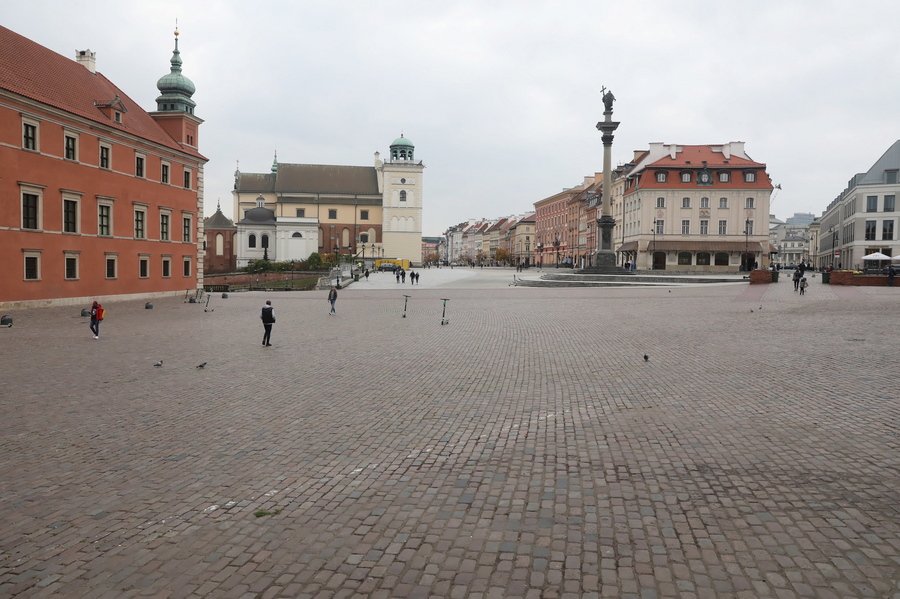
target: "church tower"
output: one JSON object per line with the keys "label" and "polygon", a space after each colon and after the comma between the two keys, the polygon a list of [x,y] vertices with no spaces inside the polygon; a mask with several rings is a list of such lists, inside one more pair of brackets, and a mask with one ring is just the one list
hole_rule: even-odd
{"label": "church tower", "polygon": [[424,166],[421,161],[415,161],[414,155],[415,145],[401,134],[390,146],[389,159],[377,167],[381,172],[383,207],[382,234],[385,258],[409,259],[416,267],[422,264],[421,244],[422,232],[423,176]]}

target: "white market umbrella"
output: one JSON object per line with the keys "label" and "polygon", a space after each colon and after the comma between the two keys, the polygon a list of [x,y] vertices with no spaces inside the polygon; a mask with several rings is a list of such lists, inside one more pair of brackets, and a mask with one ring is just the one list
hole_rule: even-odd
{"label": "white market umbrella", "polygon": [[884,254],[880,252],[876,252],[862,257],[863,260],[877,260],[879,261],[884,260],[891,260],[891,257]]}
{"label": "white market umbrella", "polygon": [[900,261],[900,254],[897,255],[892,257],[891,260],[894,261]]}

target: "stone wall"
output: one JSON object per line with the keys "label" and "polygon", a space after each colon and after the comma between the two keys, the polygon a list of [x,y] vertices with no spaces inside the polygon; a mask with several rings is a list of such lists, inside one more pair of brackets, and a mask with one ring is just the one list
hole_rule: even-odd
{"label": "stone wall", "polygon": [[[858,274],[853,271],[842,271],[836,270],[831,273],[830,278],[830,284],[837,285],[860,286],[888,286],[888,277],[885,275],[868,275]],[[900,281],[895,280],[895,286],[900,286]]]}

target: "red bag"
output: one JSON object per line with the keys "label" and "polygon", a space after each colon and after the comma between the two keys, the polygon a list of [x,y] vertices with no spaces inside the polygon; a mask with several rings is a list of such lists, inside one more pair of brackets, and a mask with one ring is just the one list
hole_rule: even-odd
{"label": "red bag", "polygon": [[102,321],[104,318],[105,313],[105,309],[101,306],[98,305],[96,312],[96,316],[98,321]]}

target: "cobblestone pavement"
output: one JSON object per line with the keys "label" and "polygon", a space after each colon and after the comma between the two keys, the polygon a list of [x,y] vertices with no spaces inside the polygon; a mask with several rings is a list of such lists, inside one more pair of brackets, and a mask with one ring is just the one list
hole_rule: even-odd
{"label": "cobblestone pavement", "polygon": [[[0,596],[119,597],[721,597],[900,597],[900,399],[900,292],[894,289],[829,287],[815,281],[804,298],[793,293],[791,283],[624,289],[507,288],[373,289],[361,286],[341,291],[335,317],[327,316],[326,292],[214,295],[209,308],[168,298],[146,311],[142,302],[110,302],[98,342],[72,306],[14,312],[15,326],[0,331]],[[272,298],[277,315],[272,348],[261,347],[260,305]],[[441,297],[449,297],[447,326],[441,326]],[[402,319],[403,293],[410,295],[407,317]]]}

